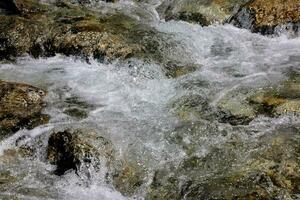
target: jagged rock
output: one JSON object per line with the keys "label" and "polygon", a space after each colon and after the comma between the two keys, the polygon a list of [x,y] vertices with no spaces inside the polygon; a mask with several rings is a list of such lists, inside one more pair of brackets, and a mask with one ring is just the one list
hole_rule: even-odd
{"label": "jagged rock", "polygon": [[55,173],[59,175],[63,174],[68,170],[72,169],[79,172],[87,168],[93,167],[95,169],[99,169],[101,165],[105,167],[109,166],[113,160],[115,151],[112,143],[108,140],[100,135],[96,132],[89,130],[67,130],[60,132],[55,132],[51,134],[48,142],[47,153],[47,160],[52,164],[57,166]]}
{"label": "jagged rock", "polygon": [[0,125],[1,137],[6,135],[17,131],[22,128],[33,128],[41,124],[47,123],[49,117],[41,113],[44,106],[43,99],[46,94],[46,92],[36,87],[25,84],[19,83],[8,82],[0,81]]}
{"label": "jagged rock", "polygon": [[242,28],[249,29],[254,32],[258,32],[264,34],[272,34],[277,31],[284,31],[281,29],[287,29],[288,31],[297,32],[299,31],[300,19],[300,14],[299,10],[300,2],[299,0],[290,0],[286,1],[282,0],[253,0],[243,6],[229,21],[231,23],[238,27]]}

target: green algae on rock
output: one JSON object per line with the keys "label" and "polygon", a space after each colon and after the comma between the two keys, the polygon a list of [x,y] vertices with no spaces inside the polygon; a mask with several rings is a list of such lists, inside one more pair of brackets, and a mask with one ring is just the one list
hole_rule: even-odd
{"label": "green algae on rock", "polygon": [[46,115],[42,114],[41,112],[44,106],[43,98],[45,97],[46,93],[45,91],[36,87],[30,85],[19,83],[0,81],[0,123],[1,137],[6,135],[17,131],[22,128],[33,128],[41,124],[47,123],[50,118]]}

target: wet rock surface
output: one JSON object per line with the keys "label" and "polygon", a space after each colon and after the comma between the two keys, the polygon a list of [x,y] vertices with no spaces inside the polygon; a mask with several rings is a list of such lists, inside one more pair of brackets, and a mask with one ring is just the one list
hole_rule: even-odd
{"label": "wet rock surface", "polygon": [[[51,123],[32,130],[25,130],[0,141],[0,199],[24,198],[29,199],[171,199],[300,199],[299,140],[300,87],[298,53],[299,39],[265,37],[229,26],[212,26],[204,28],[198,25],[178,22],[168,22],[145,20],[154,11],[136,14],[143,6],[158,5],[158,1],[119,1],[124,4],[77,0],[63,1],[21,1],[15,0],[5,4],[1,3],[0,46],[0,76],[12,80],[22,80],[43,85],[48,89],[46,112],[52,115]],[[44,91],[30,85],[0,81],[0,132],[5,136],[22,128],[32,128],[47,122],[48,118],[42,114]],[[193,1],[165,1],[158,9],[167,20],[182,20],[203,25],[222,23],[246,1],[233,0]],[[261,12],[260,6],[271,5],[267,0],[266,4],[250,1],[253,9],[244,15],[252,19],[243,21],[248,29],[252,29],[254,23],[265,24],[258,13],[254,20],[252,11]],[[287,24],[272,14],[273,25],[280,24],[274,30]],[[277,0],[271,10],[264,7],[266,14],[281,9]],[[18,58],[29,53],[32,57],[55,57],[35,59],[27,57]],[[16,62],[3,61],[17,58]],[[56,53],[76,57],[70,58]],[[242,9],[251,4],[247,2]],[[103,5],[109,5],[106,11]]]}
{"label": "wet rock surface", "polygon": [[60,132],[56,132],[50,135],[48,142],[47,153],[47,160],[52,164],[56,165],[57,169],[55,170],[55,174],[60,175],[64,174],[68,170],[72,169],[77,171],[78,173],[83,172],[91,167],[95,169],[99,169],[101,165],[105,166],[109,166],[110,162],[112,162],[114,157],[114,149],[113,145],[110,141],[93,131],[89,130],[67,130]]}
{"label": "wet rock surface", "polygon": [[[103,22],[106,19],[97,18],[97,14],[75,5],[63,2],[53,5],[43,5],[38,3],[34,4],[40,8],[41,12],[36,12],[25,9],[29,14],[21,12],[16,15],[0,15],[2,23],[1,27],[0,42],[1,59],[10,59],[28,53],[35,57],[42,56],[50,56],[56,53],[62,53],[68,55],[91,56],[100,57],[107,54],[107,57],[127,57],[137,49],[137,45],[126,43],[125,39],[119,35],[113,34],[109,28],[110,24]],[[15,6],[19,7],[17,2]]]}
{"label": "wet rock surface", "polygon": [[169,0],[165,0],[157,9],[161,16],[163,18],[167,20],[180,20],[190,22],[197,23],[203,26],[206,26],[215,23],[222,23],[226,21],[243,3],[247,2],[247,0],[202,0],[198,1],[194,0],[188,0],[184,1],[176,0],[171,1]]}
{"label": "wet rock surface", "polygon": [[[117,58],[123,59],[133,57],[154,59],[156,60],[161,59],[159,52],[163,43],[167,43],[159,32],[154,30],[151,26],[142,23],[134,17],[116,12],[108,13],[103,13],[94,11],[82,6],[64,1],[60,1],[50,4],[31,3],[26,1],[24,3],[38,7],[31,12],[29,8],[24,9],[24,15],[22,11],[13,15],[1,14],[0,18],[2,22],[0,26],[0,59],[12,60],[18,56],[21,56],[27,53],[35,57],[46,56],[44,57],[54,56],[57,52],[68,56],[75,55],[86,59],[93,57],[101,61],[105,59],[109,60]],[[7,6],[3,6],[4,9],[11,9]],[[14,6],[18,8],[17,1]]]}
{"label": "wet rock surface", "polygon": [[0,122],[1,138],[7,135],[15,132],[22,128],[33,128],[41,124],[47,123],[49,117],[41,113],[44,106],[43,98],[45,97],[46,93],[45,91],[36,87],[30,85],[19,83],[0,81]]}
{"label": "wet rock surface", "polygon": [[218,116],[220,121],[225,123],[229,123],[233,125],[245,125],[249,124],[252,120],[259,116],[273,117],[277,117],[281,115],[290,114],[294,115],[299,116],[299,93],[300,89],[299,84],[299,75],[297,72],[293,72],[287,79],[280,83],[254,91],[250,91],[242,95],[233,93],[219,101],[217,106],[219,110]]}
{"label": "wet rock surface", "polygon": [[[297,157],[299,145],[299,129],[291,127],[282,127],[272,132],[272,136],[267,135],[257,139],[261,142],[254,144],[248,143],[237,138],[233,138],[219,147],[214,146],[205,157],[191,156],[178,165],[169,164],[162,169],[155,172],[151,186],[146,199],[239,199],[297,199],[299,192],[298,184],[299,180],[299,160]],[[246,147],[249,151],[244,151]]]}
{"label": "wet rock surface", "polygon": [[230,22],[238,27],[243,28],[249,29],[254,32],[258,32],[264,34],[272,34],[278,32],[288,31],[298,33],[300,16],[299,11],[300,1],[298,0],[284,1],[280,0],[272,1],[254,0],[246,4],[240,9],[238,13],[231,18]]}

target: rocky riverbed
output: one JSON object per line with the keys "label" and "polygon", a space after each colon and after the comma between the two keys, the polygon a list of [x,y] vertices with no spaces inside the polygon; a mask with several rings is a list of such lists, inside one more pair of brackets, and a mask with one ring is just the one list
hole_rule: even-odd
{"label": "rocky riverbed", "polygon": [[192,199],[300,199],[300,44],[299,33],[300,1],[222,0],[119,0],[113,1],[85,0],[8,0],[0,3],[0,199],[93,199],[97,200],[150,199]]}

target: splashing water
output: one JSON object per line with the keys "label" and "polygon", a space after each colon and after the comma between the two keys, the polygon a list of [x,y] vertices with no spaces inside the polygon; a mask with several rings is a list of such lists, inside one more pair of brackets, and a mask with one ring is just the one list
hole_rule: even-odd
{"label": "splashing water", "polygon": [[[174,101],[190,94],[201,96],[208,103],[209,107],[215,108],[219,102],[227,96],[254,90],[278,83],[286,79],[286,74],[292,70],[300,72],[300,38],[290,39],[283,35],[275,38],[265,37],[226,25],[209,26],[205,28],[187,23],[170,21],[171,22],[160,22],[154,25],[156,29],[171,36],[174,41],[178,42],[180,48],[172,49],[166,49],[164,53],[170,57],[181,55],[182,59],[200,66],[195,71],[176,78],[167,78],[161,65],[153,62],[133,59],[126,61],[116,61],[112,63],[99,63],[92,60],[90,64],[68,57],[58,55],[47,59],[34,59],[27,57],[19,58],[15,64],[0,64],[0,79],[10,81],[25,82],[48,90],[47,100],[47,106],[44,112],[51,115],[50,123],[31,130],[22,130],[1,142],[2,159],[8,159],[7,150],[17,148],[15,141],[22,136],[26,136],[28,141],[35,141],[34,138],[48,134],[56,127],[78,126],[88,128],[92,127],[98,130],[115,145],[119,157],[132,160],[148,170],[150,178],[153,174],[153,171],[162,167],[169,162],[180,163],[189,153],[182,148],[180,144],[170,142],[169,136],[176,135],[177,128],[182,125],[182,119],[178,118],[170,107]],[[1,170],[7,170],[19,178],[13,183],[14,187],[9,189],[1,195],[8,198],[12,195],[27,199],[127,199],[110,184],[104,181],[105,175],[93,178],[92,182],[87,187],[74,172],[70,172],[60,178],[52,174],[53,166],[46,164],[43,153],[46,147],[47,137],[45,137],[43,143],[38,145],[41,149],[41,156],[27,160],[22,158],[18,161],[0,164]],[[255,118],[248,126],[234,127],[228,124],[224,124],[212,119],[201,119],[202,126],[200,135],[192,136],[187,133],[192,131],[192,126],[187,129],[182,129],[180,133],[184,144],[191,145],[196,144],[193,154],[201,157],[206,155],[213,146],[222,145],[234,135],[239,135],[242,139],[251,143],[259,136],[272,133],[278,126],[296,126],[299,122],[299,118],[293,115],[285,115],[276,118],[260,117]],[[66,111],[69,107],[78,109],[85,113],[84,117],[80,118],[68,115]],[[146,192],[142,189],[136,193],[135,198],[143,198]],[[146,187],[152,179],[144,180],[143,186]],[[203,170],[202,175],[206,175],[211,172]],[[219,133],[227,132],[225,136]],[[98,175],[91,172],[93,177]]]}

